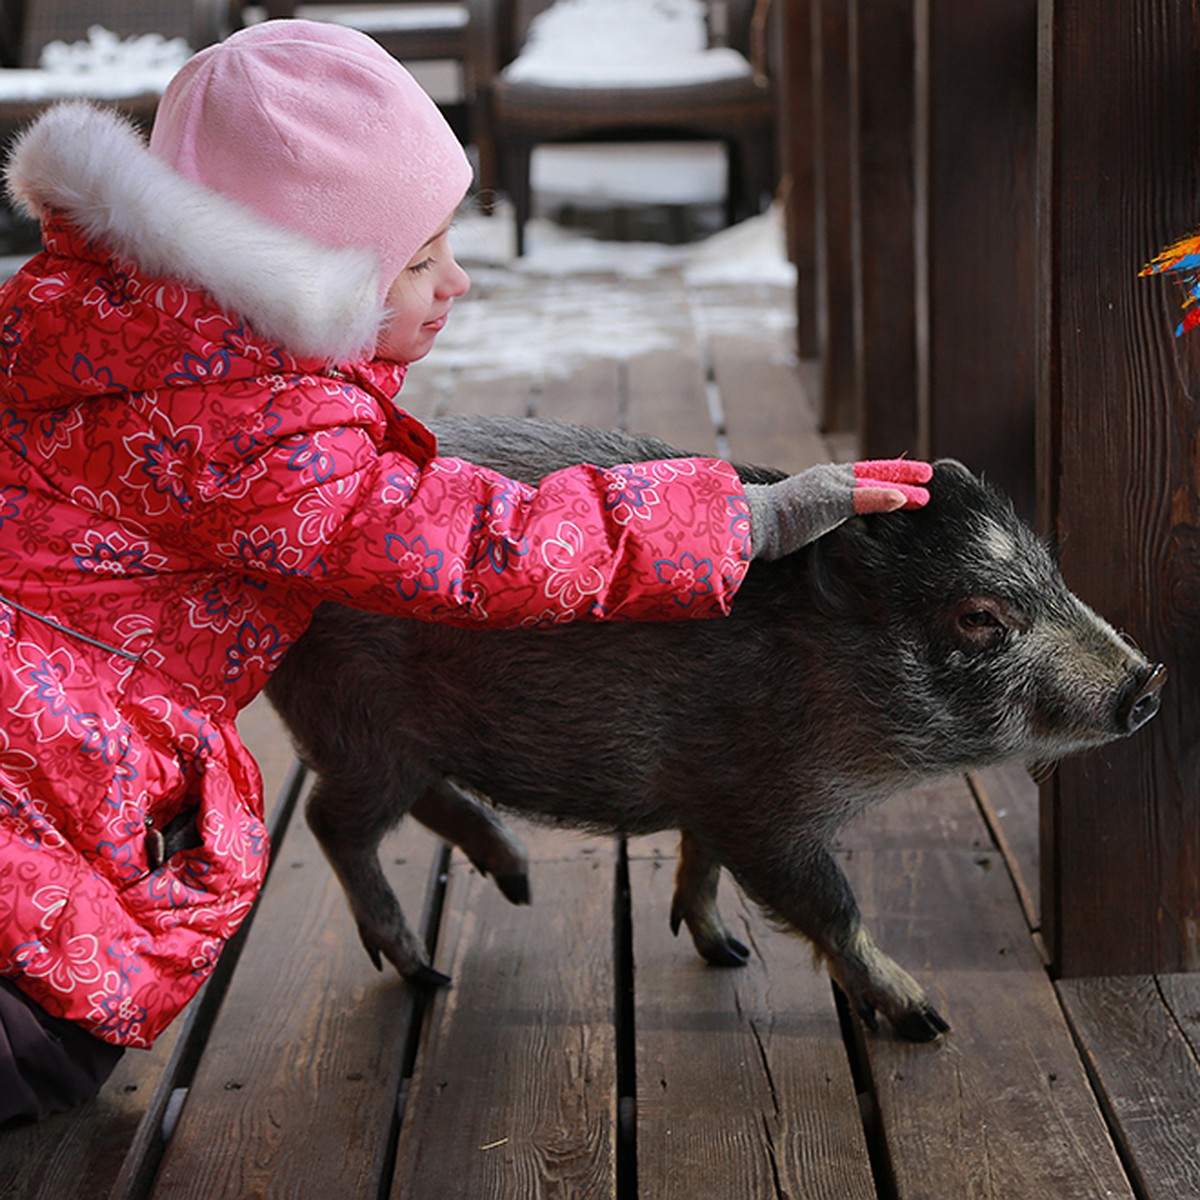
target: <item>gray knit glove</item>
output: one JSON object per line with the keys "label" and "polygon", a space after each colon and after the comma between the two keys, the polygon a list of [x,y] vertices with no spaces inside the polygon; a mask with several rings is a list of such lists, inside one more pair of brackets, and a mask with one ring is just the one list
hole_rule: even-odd
{"label": "gray knit glove", "polygon": [[926,485],[933,476],[930,464],[916,460],[898,459],[818,465],[774,484],[744,484],[750,512],[752,556],[770,560],[783,557],[824,535],[852,516],[924,507],[930,499]]}

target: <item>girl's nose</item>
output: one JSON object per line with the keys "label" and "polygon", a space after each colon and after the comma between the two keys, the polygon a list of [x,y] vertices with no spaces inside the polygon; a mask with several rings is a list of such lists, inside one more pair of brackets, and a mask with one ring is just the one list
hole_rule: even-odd
{"label": "girl's nose", "polygon": [[446,296],[452,298],[460,297],[468,292],[470,285],[470,280],[468,274],[458,263],[456,259],[452,259],[449,270],[447,273],[443,289]]}

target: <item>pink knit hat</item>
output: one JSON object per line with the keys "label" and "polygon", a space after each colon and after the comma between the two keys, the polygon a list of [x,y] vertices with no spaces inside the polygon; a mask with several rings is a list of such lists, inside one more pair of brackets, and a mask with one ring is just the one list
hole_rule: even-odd
{"label": "pink knit hat", "polygon": [[461,201],[472,177],[466,153],[432,100],[398,62],[367,35],[339,25],[298,20],[271,20],[245,28],[192,57],[170,82],[159,105],[150,140],[150,152],[186,177],[249,206],[276,224],[295,230],[326,246],[370,247],[379,259],[381,296],[428,238],[437,231]]}

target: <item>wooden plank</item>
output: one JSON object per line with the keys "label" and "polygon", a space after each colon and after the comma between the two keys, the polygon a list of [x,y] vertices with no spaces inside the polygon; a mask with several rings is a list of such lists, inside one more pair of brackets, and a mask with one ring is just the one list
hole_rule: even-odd
{"label": "wooden plank", "polygon": [[1039,868],[1039,789],[1023,767],[1013,766],[987,768],[969,774],[968,780],[990,833],[1006,861],[1027,921],[1032,931],[1040,931]]}
{"label": "wooden plank", "polygon": [[79,1109],[55,1115],[40,1123],[0,1130],[0,1195],[9,1200],[29,1200],[80,1195],[81,1181],[87,1180],[94,1196],[108,1196],[111,1192],[142,1130],[161,1118],[167,1095],[156,1105],[156,1092],[172,1061],[183,1024],[178,1021],[161,1036],[150,1051],[129,1051],[121,1060],[96,1099]]}
{"label": "wooden plank", "polygon": [[691,341],[676,350],[653,351],[630,358],[626,368],[627,408],[625,419],[629,431],[658,437],[683,450],[705,454],[712,453],[716,444],[716,435],[709,410],[704,372],[699,348]]}
{"label": "wooden plank", "polygon": [[[1200,1063],[1153,976],[1062,980],[1057,987],[1140,1195],[1156,1199],[1200,1195]],[[1200,989],[1194,976],[1175,981],[1175,999],[1200,1000]]]}
{"label": "wooden plank", "polygon": [[[276,867],[162,1163],[152,1196],[205,1198],[277,1195],[354,1196],[376,1195],[386,1166],[415,994],[390,968],[378,975],[362,949],[341,890],[304,821],[296,821],[276,853]],[[439,842],[410,820],[386,840],[382,860],[391,866],[398,897],[411,922],[419,929],[432,876],[440,864]],[[320,1147],[320,1153],[299,1152],[305,1146]]]}
{"label": "wooden plank", "polygon": [[724,915],[733,933],[753,950],[750,966],[735,970],[708,967],[695,954],[685,933],[673,940],[667,925],[673,887],[674,837],[641,839],[631,844],[629,868],[633,933],[637,1080],[637,1151],[639,1195],[647,1200],[693,1200],[697,1197],[792,1196],[813,1200],[873,1200],[875,1193],[858,1105],[827,976],[815,969],[803,943],[773,929],[727,881],[722,890]]}
{"label": "wooden plank", "polygon": [[615,847],[607,841],[534,830],[522,833],[531,857],[532,906],[514,910],[490,882],[459,860],[452,865],[436,965],[455,981],[432,1002],[403,1120],[393,1197],[487,1197],[491,1200],[537,1200],[541,1197],[612,1197],[616,1188],[617,1099],[612,918],[614,901]]}
{"label": "wooden plank", "polygon": [[296,764],[295,753],[287,730],[266,697],[260,694],[237,715],[237,728],[240,737],[253,756],[261,772],[266,809],[269,815],[280,802]]}
{"label": "wooden plank", "polygon": [[547,373],[535,393],[534,406],[536,416],[606,428],[619,428],[623,422],[622,411],[621,363],[615,358],[592,358],[579,363],[568,373]]}
{"label": "wooden plank", "polygon": [[[7,1197],[58,1197],[78,1194],[81,1180],[86,1180],[92,1195],[128,1195],[152,1168],[162,1147],[161,1122],[179,1078],[202,1047],[209,1025],[203,1007],[219,999],[219,990],[210,998],[207,987],[148,1051],[128,1050],[94,1101],[72,1111],[55,1115],[42,1123],[0,1131],[0,1195]],[[287,737],[269,704],[261,698],[244,709],[238,720],[239,732],[262,769],[268,813],[277,815],[294,766]]]}
{"label": "wooden plank", "polygon": [[1183,1035],[1188,1041],[1195,1055],[1200,1059],[1200,974],[1191,973],[1187,974],[1165,974],[1158,977],[1158,984],[1160,991]]}
{"label": "wooden plank", "polygon": [[[863,1037],[897,1196],[901,1199],[961,1196],[1008,1200],[1015,1196],[1079,1200],[1132,1196],[1048,978],[1019,911],[999,854],[991,847],[964,781],[956,780],[889,800],[883,835],[876,846],[874,812],[845,832],[846,871],[877,944],[924,985],[934,1004],[952,1025],[951,1033],[931,1044],[903,1043],[887,1032]],[[910,849],[895,840],[903,822],[915,831]],[[947,834],[939,846],[930,834],[940,826]]]}
{"label": "wooden plank", "polygon": [[448,372],[436,373],[422,369],[421,364],[415,364],[407,374],[401,391],[395,399],[398,406],[421,421],[427,421],[445,411],[444,398],[452,388],[452,375]]}
{"label": "wooden plank", "polygon": [[1085,7],[1045,3],[1041,60],[1043,128],[1039,177],[1046,182],[1039,258],[1045,265],[1041,315],[1042,385],[1040,442],[1046,528],[1056,542],[1067,584],[1151,655],[1166,660],[1171,674],[1159,718],[1130,740],[1064,763],[1043,790],[1042,915],[1056,969],[1068,978],[1200,969],[1200,811],[1195,732],[1200,722],[1200,656],[1192,651],[1200,607],[1200,509],[1196,497],[1196,431],[1200,424],[1200,336],[1173,337],[1182,289],[1166,280],[1136,278],[1137,269],[1165,243],[1195,226],[1200,136],[1200,59],[1182,48],[1200,42],[1200,11],[1172,0],[1103,0]]}
{"label": "wooden plank", "polygon": [[928,432],[924,455],[958,457],[1006,489],[1026,517],[1034,512],[1035,321],[1036,0],[918,0],[915,5],[917,246],[918,360],[919,399]]}
{"label": "wooden plank", "polygon": [[755,462],[794,471],[828,459],[828,449],[819,432],[794,362],[770,355],[752,341],[715,334],[710,340],[714,376],[721,395],[730,458],[743,462]]}
{"label": "wooden plank", "polygon": [[443,378],[437,392],[437,411],[426,415],[465,414],[520,417],[528,416],[532,405],[533,379],[528,372],[497,376],[464,370]]}
{"label": "wooden plank", "polygon": [[850,5],[850,51],[852,108],[857,150],[851,163],[856,333],[856,386],[860,407],[859,430],[863,457],[874,458],[926,453],[920,442],[917,387],[916,234],[915,213],[914,0],[854,0]]}

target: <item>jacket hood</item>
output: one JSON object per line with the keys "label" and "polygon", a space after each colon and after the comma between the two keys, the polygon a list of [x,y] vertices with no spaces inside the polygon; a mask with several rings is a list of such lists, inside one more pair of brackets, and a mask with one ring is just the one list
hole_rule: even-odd
{"label": "jacket hood", "polygon": [[49,210],[59,211],[83,232],[147,274],[172,279],[207,292],[223,309],[246,318],[257,334],[277,341],[297,356],[340,362],[371,358],[387,310],[380,296],[380,265],[370,248],[332,248],[272,223],[244,205],[184,178],[151,154],[141,134],[126,118],[84,102],[65,102],[49,109],[18,137],[4,174],[11,197],[24,212],[38,219]]}

